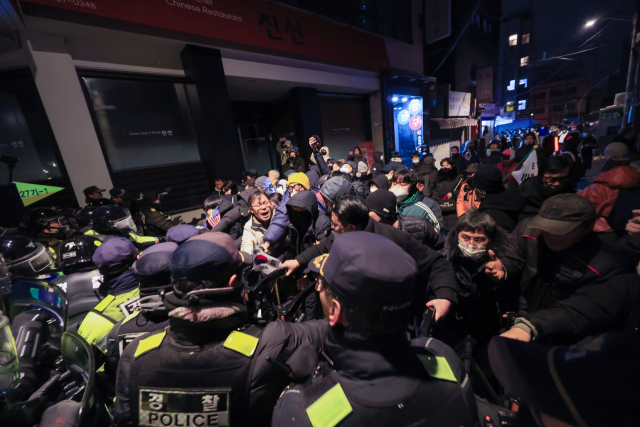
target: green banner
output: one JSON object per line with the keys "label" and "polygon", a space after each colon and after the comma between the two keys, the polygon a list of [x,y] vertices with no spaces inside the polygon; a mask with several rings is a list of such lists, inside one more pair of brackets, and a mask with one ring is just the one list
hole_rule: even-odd
{"label": "green banner", "polygon": [[18,182],[14,182],[17,188],[24,206],[28,206],[40,200],[60,191],[65,188],[60,187],[40,185]]}

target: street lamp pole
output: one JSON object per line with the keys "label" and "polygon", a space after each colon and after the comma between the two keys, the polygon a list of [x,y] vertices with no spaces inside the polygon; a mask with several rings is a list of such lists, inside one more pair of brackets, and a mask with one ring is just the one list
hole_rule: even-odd
{"label": "street lamp pole", "polygon": [[629,122],[630,112],[635,91],[634,86],[636,73],[637,63],[636,41],[636,37],[638,16],[638,12],[634,13],[633,26],[631,38],[631,45],[627,78],[625,101],[621,126],[625,126]]}

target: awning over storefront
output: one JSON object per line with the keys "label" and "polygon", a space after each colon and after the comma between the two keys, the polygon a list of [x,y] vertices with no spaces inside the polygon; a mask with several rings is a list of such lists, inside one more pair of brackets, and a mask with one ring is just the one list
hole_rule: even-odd
{"label": "awning over storefront", "polygon": [[431,118],[430,120],[438,124],[440,129],[449,129],[460,128],[470,126],[474,126],[478,124],[478,122],[476,119],[464,118]]}

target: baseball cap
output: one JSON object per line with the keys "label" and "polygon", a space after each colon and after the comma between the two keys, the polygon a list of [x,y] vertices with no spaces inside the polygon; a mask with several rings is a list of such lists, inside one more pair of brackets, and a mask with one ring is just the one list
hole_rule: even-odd
{"label": "baseball cap", "polygon": [[199,234],[199,230],[194,226],[187,224],[182,224],[170,228],[166,234],[166,241],[175,243],[179,245],[183,243],[189,239]]}
{"label": "baseball cap", "polygon": [[124,188],[120,187],[116,187],[109,190],[109,193],[112,198],[113,197],[119,198],[123,196],[126,192],[126,191]]}
{"label": "baseball cap", "polygon": [[582,222],[596,219],[596,214],[595,207],[590,200],[576,194],[568,193],[554,196],[546,200],[542,205],[537,216],[532,219],[528,225],[528,227],[545,231],[555,235],[564,235],[569,233],[579,226]]}
{"label": "baseball cap", "polygon": [[390,173],[388,172],[395,171],[397,168],[397,166],[390,163],[386,165],[385,165],[382,171],[385,173]]}
{"label": "baseball cap", "polygon": [[397,219],[397,211],[396,207],[397,201],[395,194],[385,189],[381,189],[370,194],[365,200],[365,204],[369,210],[374,212],[386,219],[394,221]]}
{"label": "baseball cap", "polygon": [[470,163],[465,171],[467,173],[474,173],[478,170],[479,166],[479,164],[477,163]]}
{"label": "baseball cap", "polygon": [[528,343],[501,337],[494,337],[489,344],[488,355],[493,372],[508,392],[533,408],[571,425],[607,426],[612,425],[634,425],[640,417],[640,406],[634,403],[640,401],[640,389],[637,385],[640,381],[640,341],[636,330],[614,332],[586,339],[575,345],[551,347],[535,343]]}
{"label": "baseball cap", "polygon": [[101,193],[106,191],[105,189],[101,189],[98,187],[94,185],[89,187],[88,187],[83,190],[84,195],[87,196],[90,194],[97,193],[95,192]]}
{"label": "baseball cap", "polygon": [[140,258],[152,253],[157,252],[173,252],[178,248],[178,244],[173,242],[162,242],[164,243],[159,243],[152,246],[146,249],[140,254]]}
{"label": "baseball cap", "polygon": [[92,258],[93,263],[102,271],[118,264],[131,264],[137,259],[138,251],[132,243],[132,242],[124,238],[114,238],[108,240],[96,249]]}
{"label": "baseball cap", "polygon": [[337,235],[329,253],[315,258],[309,265],[309,269],[323,276],[332,292],[350,302],[370,308],[379,308],[383,311],[397,311],[409,306],[413,298],[414,281],[417,271],[415,261],[395,243],[382,236],[367,232],[356,231]]}

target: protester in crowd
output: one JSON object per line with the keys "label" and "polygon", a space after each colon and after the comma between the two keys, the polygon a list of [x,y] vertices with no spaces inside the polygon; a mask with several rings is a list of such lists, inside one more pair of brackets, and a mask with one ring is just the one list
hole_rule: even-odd
{"label": "protester in crowd", "polygon": [[248,204],[252,215],[250,220],[246,222],[243,229],[242,240],[240,251],[251,254],[253,251],[254,247],[260,246],[264,244],[263,237],[267,230],[273,216],[273,206],[264,193],[260,192],[253,192],[248,199]]}
{"label": "protester in crowd", "polygon": [[612,277],[629,272],[635,265],[634,256],[627,252],[622,252],[619,247],[613,248],[601,241],[592,231],[597,217],[595,207],[587,198],[574,194],[561,194],[552,197],[544,202],[537,216],[520,222],[512,234],[516,247],[516,255],[524,260],[523,276],[520,285],[523,297],[520,309],[532,312],[550,307],[558,301],[567,298],[584,285],[589,284],[602,283]]}
{"label": "protester in crowd", "polygon": [[461,187],[458,196],[456,204],[456,212],[458,217],[462,216],[465,213],[472,207],[477,208],[480,204],[480,200],[477,199],[474,189],[471,184],[471,179],[478,169],[478,163],[471,163],[465,171],[466,178]]}
{"label": "protester in crowd", "polygon": [[[459,153],[459,147],[454,145],[450,149],[451,156],[449,157],[453,162],[452,166],[455,166],[457,171],[461,171],[465,169],[464,164],[464,157],[462,157]],[[440,164],[442,168],[442,160]]]}
{"label": "protester in crowd", "polygon": [[382,170],[382,174],[384,174],[388,180],[388,182],[392,182],[394,175],[396,171],[396,167],[394,164],[388,163],[390,164],[385,165],[383,169]]}
{"label": "protester in crowd", "polygon": [[389,164],[394,166],[394,171],[398,172],[402,170],[405,170],[406,168],[403,162],[402,163],[401,153],[397,151],[393,151],[391,155],[390,162]]}
{"label": "protester in crowd", "polygon": [[375,151],[373,155],[374,164],[371,167],[371,172],[373,176],[373,178],[376,178],[381,173],[383,168],[384,168],[384,158],[383,153],[379,151]]}
{"label": "protester in crowd", "polygon": [[[523,144],[515,149],[515,158],[518,162],[522,162],[536,146],[537,141],[537,137],[535,133],[531,132],[526,134]],[[536,152],[538,156],[538,161],[540,161],[543,156],[541,156],[541,150],[537,148]],[[507,147],[502,147],[502,149],[509,148]]]}
{"label": "protester in crowd", "polygon": [[214,215],[211,221],[216,223],[210,231],[227,233],[236,243],[237,247],[240,246],[245,223],[249,221],[251,213],[250,210],[248,200],[252,193],[259,192],[259,190],[255,188],[250,188],[238,194],[237,205],[228,210],[224,215],[222,215],[224,202],[228,202],[226,200],[220,204],[220,208],[219,212],[222,218],[216,220]]}
{"label": "protester in crowd", "polygon": [[224,191],[222,189],[225,181],[220,178],[215,178],[214,183],[214,190],[212,194],[213,195],[223,195],[224,193]]}
{"label": "protester in crowd", "polygon": [[594,227],[594,231],[600,238],[609,243],[615,245],[619,238],[607,221],[608,217],[621,189],[635,190],[640,187],[640,173],[634,168],[630,166],[618,166],[603,173],[594,178],[591,185],[587,187],[578,194],[590,200],[595,206],[597,219]]}
{"label": "protester in crowd", "polygon": [[518,221],[519,214],[524,209],[524,199],[516,187],[505,188],[501,179],[501,175],[498,169],[490,165],[482,165],[474,175],[471,181],[471,185],[474,189],[476,200],[479,204],[478,209],[490,216],[495,220],[498,225],[509,232],[514,230]]}
{"label": "protester in crowd", "polygon": [[276,145],[276,150],[280,157],[280,165],[282,174],[287,170],[286,166],[288,166],[289,160],[289,154],[292,150],[293,147],[292,142],[284,137],[280,137]]}
{"label": "protester in crowd", "polygon": [[296,151],[292,150],[289,153],[288,160],[283,167],[283,174],[289,170],[293,170],[295,172],[300,172],[305,173],[305,164],[303,158],[299,157]]}
{"label": "protester in crowd", "polygon": [[367,159],[366,158],[362,153],[360,148],[358,147],[354,147],[352,151],[350,151],[349,156],[347,160],[353,161],[356,163],[361,162],[368,163]]}
{"label": "protester in crowd", "polygon": [[502,162],[502,155],[497,142],[493,141],[489,144],[489,149],[487,149],[487,156],[481,160],[483,164],[496,166]]}
{"label": "protester in crowd", "polygon": [[320,196],[323,200],[326,207],[326,212],[330,213],[335,202],[343,196],[351,194],[354,192],[352,183],[344,177],[332,177],[326,181],[319,193]]}
{"label": "protester in crowd", "polygon": [[437,174],[438,170],[434,167],[435,159],[433,156],[427,156],[424,160],[420,160],[420,154],[416,152],[412,154],[412,159],[413,165],[408,169],[417,173],[419,178],[424,184],[423,194],[428,197],[432,196],[437,183]]}
{"label": "protester in crowd", "polygon": [[464,178],[459,172],[455,164],[455,160],[451,158],[445,158],[440,161],[441,168],[438,172],[436,189],[437,201],[443,216],[443,221],[444,231],[454,229],[457,218],[456,206],[457,200]]}
{"label": "protester in crowd", "polygon": [[267,197],[272,206],[273,210],[275,210],[280,203],[281,203],[283,199],[283,195],[279,192],[270,193]]}
{"label": "protester in crowd", "polygon": [[602,172],[606,172],[616,167],[621,166],[628,166],[632,163],[629,158],[629,149],[627,145],[621,142],[614,142],[607,145],[604,150],[605,162],[602,167]]}
{"label": "protester in crowd", "polygon": [[369,193],[372,193],[380,189],[388,190],[389,186],[389,182],[386,176],[384,175],[379,175],[379,176],[373,179],[369,182]]}
{"label": "protester in crowd", "polygon": [[381,190],[370,194],[365,200],[365,204],[369,210],[369,216],[380,223],[391,225],[396,228],[406,232],[416,240],[435,250],[441,250],[444,246],[444,236],[426,218],[419,216],[410,216],[398,214],[396,206],[397,202],[396,196],[392,192],[385,190]]}
{"label": "protester in crowd", "polygon": [[460,290],[455,317],[449,318],[443,328],[439,328],[439,336],[444,340],[454,345],[470,334],[478,343],[485,343],[500,331],[504,313],[517,310],[519,306],[519,281],[522,261],[515,256],[512,242],[508,233],[485,213],[472,209],[460,217],[455,228],[447,236],[445,251],[448,260],[452,267]]}
{"label": "protester in crowd", "polygon": [[330,220],[325,214],[320,212],[318,208],[318,200],[313,192],[305,190],[301,190],[293,195],[286,203],[287,215],[289,219],[288,231],[292,253],[293,256],[296,256],[317,242],[325,239],[330,228]]}
{"label": "protester in crowd", "polygon": [[413,171],[403,170],[394,176],[390,190],[396,197],[398,203],[397,212],[404,215],[411,216],[420,216],[425,218],[431,222],[440,232],[444,229],[443,216],[439,204],[434,200],[424,196],[418,187],[419,181],[417,173]]}
{"label": "protester in crowd", "polygon": [[574,188],[569,181],[569,176],[571,164],[567,159],[558,156],[554,156],[539,164],[539,175],[526,179],[520,184],[519,188],[525,200],[525,208],[520,215],[520,219],[528,218],[536,215],[545,200],[555,195],[563,193],[574,193]]}
{"label": "protester in crowd", "polygon": [[[309,264],[311,270],[318,274],[317,288],[324,313],[331,327],[325,346],[328,360],[318,367],[313,379],[285,391],[274,411],[272,426],[295,426],[318,425],[328,410],[334,411],[331,424],[343,426],[362,426],[376,419],[376,424],[387,425],[472,425],[477,418],[474,396],[462,364],[451,349],[432,339],[422,339],[411,344],[406,336],[406,322],[414,292],[413,287],[417,271],[415,261],[398,246],[373,233],[353,232],[337,237],[331,251]],[[446,363],[456,381],[433,381],[415,353],[438,357]],[[315,402],[340,400],[340,404],[352,410],[335,412],[335,405],[310,409],[307,398],[313,394]],[[362,404],[370,401],[374,395],[376,404]]]}
{"label": "protester in crowd", "polygon": [[507,149],[502,152],[502,161],[496,165],[501,172],[503,181],[509,183],[514,181],[514,177],[510,174],[518,167],[518,162],[515,158],[515,154],[513,150]]}

